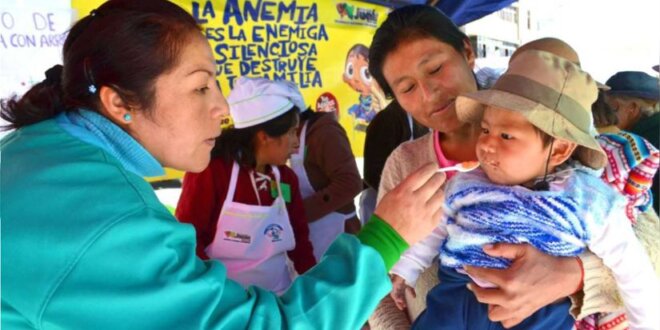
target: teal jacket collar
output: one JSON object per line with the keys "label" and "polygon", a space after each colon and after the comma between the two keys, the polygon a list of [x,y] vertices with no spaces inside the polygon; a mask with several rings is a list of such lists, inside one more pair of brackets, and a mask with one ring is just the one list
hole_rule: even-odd
{"label": "teal jacket collar", "polygon": [[76,138],[98,147],[102,149],[117,159],[123,165],[125,169],[140,176],[147,177],[164,175],[164,170],[160,163],[140,144],[122,129],[103,116],[95,112],[83,109],[61,113],[56,117],[56,121],[60,127]]}

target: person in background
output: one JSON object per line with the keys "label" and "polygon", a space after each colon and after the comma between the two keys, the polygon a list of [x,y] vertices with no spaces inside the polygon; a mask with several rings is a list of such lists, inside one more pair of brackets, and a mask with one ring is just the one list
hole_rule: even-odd
{"label": "person in background", "polygon": [[607,133],[617,133],[621,130],[617,126],[618,122],[618,118],[616,112],[610,105],[607,101],[605,91],[599,88],[598,96],[596,100],[592,105],[592,113],[595,127],[600,134]]}
{"label": "person in background", "polygon": [[[643,72],[631,71],[623,71],[615,74],[605,82],[611,88],[606,93],[608,103],[615,109],[618,119],[618,128],[639,135],[648,141],[656,148],[660,148],[660,91],[658,78],[653,77]],[[652,192],[653,196],[653,207],[656,213],[660,212],[660,175],[656,174],[653,180]]]}
{"label": "person in background", "polygon": [[[176,211],[176,217],[182,222],[194,224],[197,235],[197,254],[202,258],[221,259],[227,268],[228,276],[247,287],[253,284],[280,294],[288,288],[296,274],[302,274],[315,264],[305,213],[296,174],[284,164],[299,146],[297,132],[300,109],[304,109],[305,104],[294,83],[284,81],[276,83],[266,79],[240,77],[228,97],[229,109],[235,125],[218,138],[211,162],[205,170],[199,173],[188,173],[184,176],[181,195]],[[289,267],[292,260],[295,270]]]}
{"label": "person in background", "polygon": [[403,110],[396,100],[392,100],[383,110],[378,113],[368,126],[365,137],[363,170],[364,178],[364,189],[360,196],[360,219],[369,219],[375,208],[380,180],[385,163],[390,154],[402,143],[407,141],[411,141],[428,133],[428,129],[420,124],[412,118],[412,116]]}
{"label": "person in background", "polygon": [[[350,233],[356,234],[360,228],[360,224],[355,212],[354,197],[359,193],[361,180],[345,130],[341,127],[335,118],[333,113],[315,112],[308,108],[300,116],[300,122],[297,132],[300,143],[298,148],[291,156],[290,161],[291,167],[297,176],[304,207],[306,218],[309,223],[310,239],[314,248],[314,257],[319,260],[336,237],[348,227]],[[291,93],[297,101],[303,99],[297,87],[289,85],[292,89]],[[271,84],[283,84],[279,81]]]}

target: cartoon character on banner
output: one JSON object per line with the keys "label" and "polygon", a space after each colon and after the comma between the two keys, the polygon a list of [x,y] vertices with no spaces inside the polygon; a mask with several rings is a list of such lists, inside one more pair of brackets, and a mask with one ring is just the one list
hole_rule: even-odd
{"label": "cartoon character on banner", "polygon": [[348,113],[355,119],[354,129],[360,131],[365,131],[370,121],[375,117],[376,113],[385,107],[388,103],[381,88],[372,77],[368,69],[369,48],[362,44],[355,44],[349,50],[347,54],[343,79],[349,86],[359,93],[358,103],[353,105],[348,109]]}

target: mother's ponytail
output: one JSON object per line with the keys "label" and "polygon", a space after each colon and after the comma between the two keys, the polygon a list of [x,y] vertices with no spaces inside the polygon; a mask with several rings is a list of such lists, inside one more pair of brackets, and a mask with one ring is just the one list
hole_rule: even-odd
{"label": "mother's ponytail", "polygon": [[0,113],[0,117],[10,123],[1,128],[2,130],[11,129],[16,129],[42,121],[53,117],[64,110],[63,95],[61,83],[62,72],[63,68],[62,65],[56,65],[45,72],[46,78],[41,82],[35,85],[23,95],[20,99],[15,96],[6,100],[2,101]]}

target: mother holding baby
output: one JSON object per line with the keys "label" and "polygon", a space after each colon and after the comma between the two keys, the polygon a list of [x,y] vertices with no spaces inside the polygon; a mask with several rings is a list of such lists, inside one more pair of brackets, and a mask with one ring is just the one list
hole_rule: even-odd
{"label": "mother holding baby", "polygon": [[[432,129],[426,136],[402,145],[393,152],[386,164],[381,180],[379,199],[414,171],[429,162],[437,162],[441,168],[463,162],[477,160],[476,146],[480,131],[479,124],[460,122],[456,112],[455,101],[459,95],[478,91],[478,86],[472,71],[475,64],[475,55],[468,37],[455,26],[448,17],[435,8],[422,5],[413,5],[394,10],[378,29],[370,47],[369,70],[389,98],[395,98],[406,112],[410,113],[417,122]],[[541,252],[530,245],[501,244],[485,247],[483,251],[492,256],[511,259],[511,267],[501,270],[472,267],[465,267],[470,276],[495,284],[498,288],[484,289],[472,284],[471,288],[480,303],[489,304],[488,315],[491,321],[500,322],[506,328],[514,327],[536,311],[560,299],[571,297],[571,312],[577,319],[597,312],[617,310],[620,304],[612,277],[598,257],[587,251],[578,257],[554,257]],[[658,245],[658,238],[649,238],[648,231],[657,230],[657,215],[651,210],[647,215],[656,221],[638,222],[635,232],[644,246]],[[388,318],[387,323],[392,324],[393,301],[387,296],[370,320],[372,327],[378,327],[383,318]],[[400,309],[412,303],[411,295],[405,298],[405,286],[395,275],[392,295]],[[425,293],[418,288],[419,299],[425,299]],[[410,311],[413,319],[417,316],[415,311]],[[656,227],[648,227],[648,223],[654,223]],[[456,173],[449,172],[449,179]]]}

